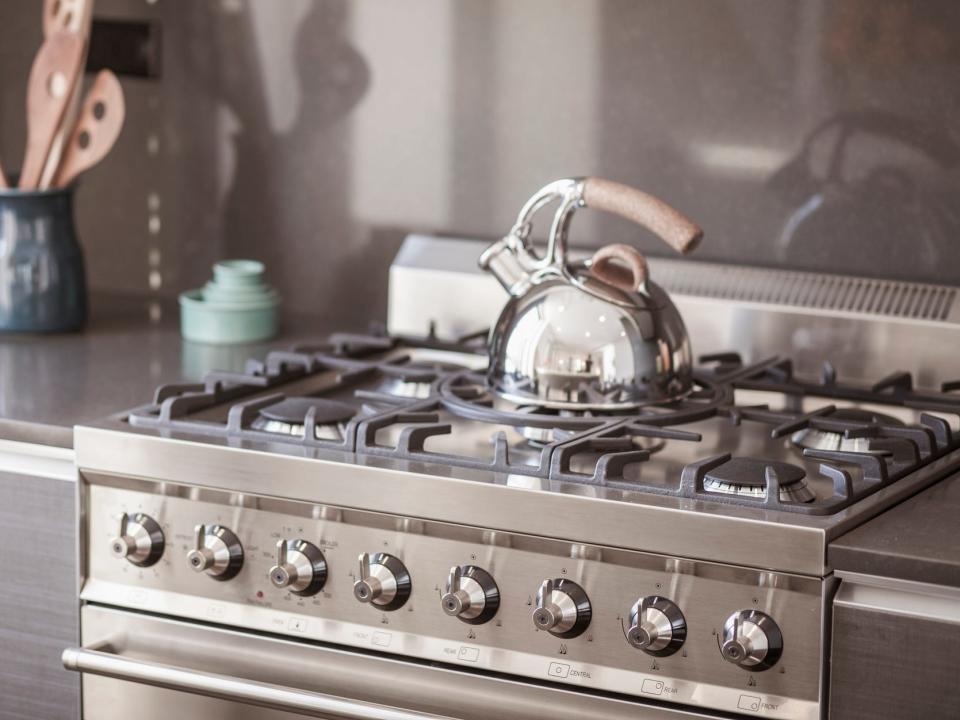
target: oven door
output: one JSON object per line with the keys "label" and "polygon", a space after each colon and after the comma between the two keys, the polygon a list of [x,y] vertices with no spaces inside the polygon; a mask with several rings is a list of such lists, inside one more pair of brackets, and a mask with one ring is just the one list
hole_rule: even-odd
{"label": "oven door", "polygon": [[63,654],[64,666],[83,673],[83,712],[85,720],[158,720],[203,718],[207,720],[291,720],[300,716],[357,720],[465,720],[496,718],[500,720],[581,720],[586,717],[616,720],[675,720],[708,715],[571,690],[548,684],[523,682],[328,647],[97,606],[87,604],[81,612],[83,647],[67,649]]}

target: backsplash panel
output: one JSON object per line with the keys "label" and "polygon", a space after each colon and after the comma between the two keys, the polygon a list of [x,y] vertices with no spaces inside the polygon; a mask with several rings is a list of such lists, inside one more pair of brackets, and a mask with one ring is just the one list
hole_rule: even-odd
{"label": "backsplash panel", "polygon": [[[960,144],[954,119],[960,112],[960,5],[950,0],[845,0],[773,3],[756,0],[675,0],[665,3],[624,0],[408,0],[402,3],[293,0],[98,0],[97,16],[122,19],[155,19],[163,30],[160,80],[124,79],[129,119],[115,151],[82,181],[77,222],[87,250],[91,285],[98,289],[170,295],[202,284],[216,258],[246,256],[264,260],[289,309],[314,312],[356,326],[385,315],[387,268],[404,234],[411,231],[493,237],[505,232],[523,201],[544,182],[569,174],[598,174],[653,191],[699,221],[707,231],[698,258],[960,285]],[[30,62],[40,39],[39,3],[17,0],[0,4],[0,155],[8,169],[18,166],[24,137],[23,98]],[[587,246],[626,241],[663,255],[665,249],[621,220],[580,212],[572,230],[574,241]]]}

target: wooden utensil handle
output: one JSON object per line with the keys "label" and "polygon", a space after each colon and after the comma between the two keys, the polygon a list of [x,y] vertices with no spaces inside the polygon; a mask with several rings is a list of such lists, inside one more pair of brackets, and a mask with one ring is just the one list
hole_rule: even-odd
{"label": "wooden utensil handle", "polygon": [[648,265],[644,256],[633,247],[620,243],[608,245],[596,251],[590,262],[590,272],[599,279],[628,292],[634,291],[648,279]]}
{"label": "wooden utensil handle", "polygon": [[679,252],[684,254],[693,250],[699,243],[703,235],[702,229],[678,211],[662,201],[642,191],[620,183],[590,176],[584,180],[583,197],[585,206],[610,212],[632,221],[650,230]]}

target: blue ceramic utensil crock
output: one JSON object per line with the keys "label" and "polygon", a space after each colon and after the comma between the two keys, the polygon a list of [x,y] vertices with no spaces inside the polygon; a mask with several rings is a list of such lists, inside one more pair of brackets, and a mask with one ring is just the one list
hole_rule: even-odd
{"label": "blue ceramic utensil crock", "polygon": [[0,190],[0,332],[57,332],[78,330],[85,324],[87,310],[87,298],[83,256],[74,227],[73,214],[73,186],[61,189],[22,192],[15,190]]}

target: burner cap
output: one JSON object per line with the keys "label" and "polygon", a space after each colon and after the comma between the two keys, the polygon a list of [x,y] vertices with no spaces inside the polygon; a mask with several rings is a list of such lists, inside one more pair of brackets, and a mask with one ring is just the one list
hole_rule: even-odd
{"label": "burner cap", "polygon": [[[869,452],[870,438],[845,438],[842,433],[813,427],[808,427],[797,431],[790,436],[794,445],[802,449],[807,448],[822,450],[856,452]],[[825,416],[824,419],[844,422],[901,426],[905,424],[895,417],[858,408],[840,408]]]}
{"label": "burner cap", "polygon": [[805,482],[806,473],[803,468],[786,463],[746,457],[736,457],[707,473],[704,480],[704,489],[709,492],[756,498],[765,498],[767,494],[767,478],[773,474],[779,482],[780,488],[779,499],[783,502],[801,503],[813,501],[816,497]]}
{"label": "burner cap", "polygon": [[260,415],[269,420],[295,425],[304,425],[306,415],[311,408],[315,408],[315,425],[331,425],[347,422],[356,414],[357,409],[347,403],[322,398],[292,397],[283,400],[260,410]]}

